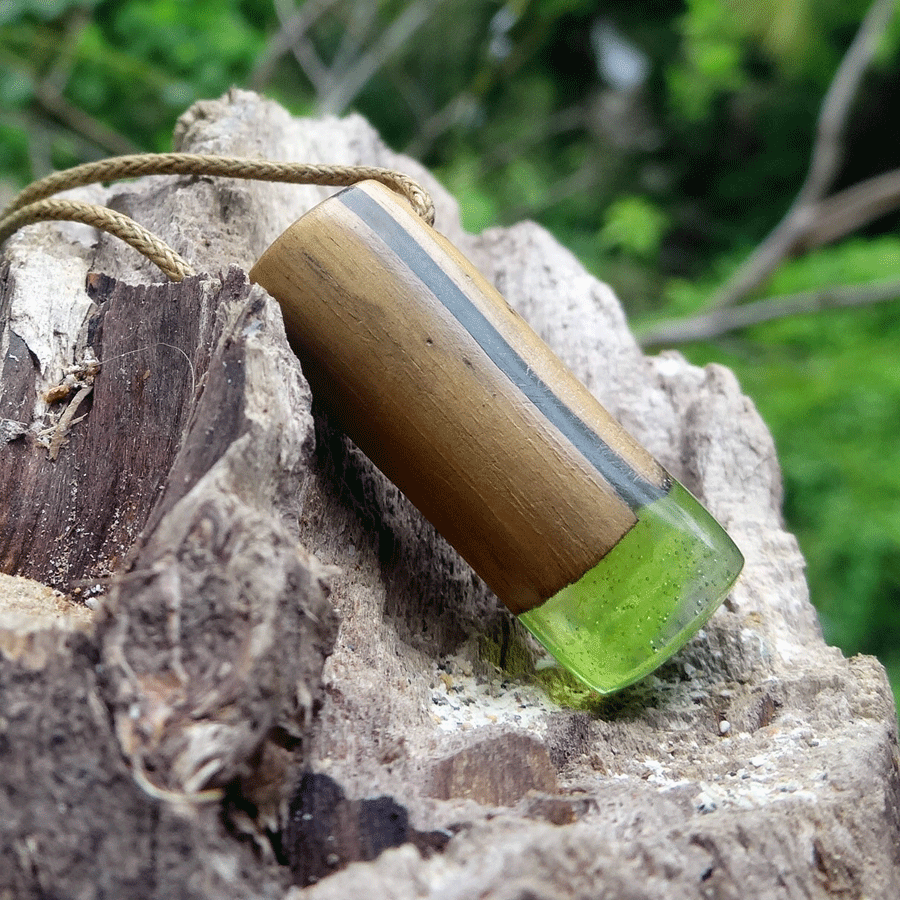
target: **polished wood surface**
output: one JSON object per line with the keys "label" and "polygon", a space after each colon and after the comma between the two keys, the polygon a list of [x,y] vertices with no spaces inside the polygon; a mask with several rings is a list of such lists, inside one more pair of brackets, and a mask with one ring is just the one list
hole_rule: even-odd
{"label": "polished wood surface", "polygon": [[668,475],[610,416],[474,267],[446,240],[422,222],[399,196],[375,182],[366,182],[326,200],[294,223],[264,254],[249,275],[282,305],[287,333],[313,389],[345,431],[429,519],[514,613],[530,610],[593,567],[635,523],[635,510],[668,490]]}

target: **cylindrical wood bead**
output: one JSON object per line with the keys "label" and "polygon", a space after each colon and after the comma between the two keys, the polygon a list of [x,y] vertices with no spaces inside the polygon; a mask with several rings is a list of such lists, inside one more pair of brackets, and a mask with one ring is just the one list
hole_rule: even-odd
{"label": "cylindrical wood bead", "polygon": [[636,521],[634,510],[668,490],[666,474],[569,372],[523,320],[453,246],[425,224],[389,189],[370,181],[350,189],[311,210],[283,234],[257,263],[250,276],[281,301],[288,333],[315,394],[324,398],[340,425],[464,557],[514,613],[537,606],[594,566]]}
{"label": "cylindrical wood bead", "polygon": [[282,306],[287,334],[314,392],[349,436],[411,500],[515,614],[534,610],[593,570],[637,524],[642,511],[668,498],[673,483],[669,475],[607,412],[478,271],[449,242],[423,222],[400,197],[376,182],[365,182],[333,196],[304,215],[275,241],[251,270],[251,279],[264,287]]}

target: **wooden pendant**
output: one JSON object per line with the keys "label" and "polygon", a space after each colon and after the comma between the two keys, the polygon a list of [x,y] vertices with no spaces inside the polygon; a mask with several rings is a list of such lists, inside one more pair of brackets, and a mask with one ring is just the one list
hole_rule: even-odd
{"label": "wooden pendant", "polygon": [[256,263],[249,276],[281,302],[289,338],[313,390],[349,436],[411,500],[515,614],[531,610],[592,569],[633,526],[638,509],[666,495],[671,483],[667,473],[604,409],[482,275],[449,242],[423,222],[397,194],[375,182],[363,182],[320,203],[284,232]]}

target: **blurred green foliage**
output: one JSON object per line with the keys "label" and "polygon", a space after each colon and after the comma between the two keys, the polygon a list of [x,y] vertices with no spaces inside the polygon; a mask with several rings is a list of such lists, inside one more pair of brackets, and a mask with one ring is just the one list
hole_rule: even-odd
{"label": "blurred green foliage", "polygon": [[[775,435],[785,479],[784,513],[789,528],[797,535],[807,561],[811,589],[827,639],[849,654],[862,652],[877,655],[888,669],[896,695],[900,695],[900,364],[900,302],[870,307],[787,318],[756,326],[738,337],[692,346],[691,359],[700,364],[713,360],[732,367]],[[858,238],[787,264],[772,279],[771,289],[783,295],[827,284],[896,277],[900,255],[900,235],[888,234],[864,240]]]}
{"label": "blurred green foliage", "polygon": [[[544,223],[600,277],[612,283],[636,322],[694,313],[781,218],[805,177],[820,103],[867,9],[869,0],[649,0],[627,4],[592,0],[71,0],[0,0],[0,175],[10,190],[50,170],[111,153],[168,149],[174,119],[192,102],[237,85],[259,89],[300,113],[362,111],[392,145],[423,159],[460,199],[464,221],[473,230],[530,216]],[[716,360],[732,366],[775,433],[786,476],[785,514],[808,559],[810,583],[828,638],[849,652],[878,653],[900,688],[900,305],[896,303],[773,321],[684,349],[696,363]],[[900,105],[900,21],[894,17],[849,115],[838,189],[900,165],[900,148],[890,133]],[[900,260],[899,216],[890,212],[841,242],[787,262],[763,288],[767,296],[897,277]]]}
{"label": "blurred green foliage", "polygon": [[668,226],[668,218],[662,211],[645,197],[637,195],[619,197],[606,208],[599,236],[602,247],[607,250],[620,250],[638,259],[653,260],[657,255],[664,235]]}

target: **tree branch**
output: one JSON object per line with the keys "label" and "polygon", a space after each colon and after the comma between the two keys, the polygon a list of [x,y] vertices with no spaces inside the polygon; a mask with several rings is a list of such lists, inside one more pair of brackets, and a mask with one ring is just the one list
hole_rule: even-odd
{"label": "tree branch", "polygon": [[440,108],[426,117],[421,117],[421,123],[417,133],[402,151],[418,159],[430,152],[437,140],[458,123],[467,110],[471,109],[476,101],[472,93],[464,89]]}
{"label": "tree branch", "polygon": [[[326,13],[340,0],[308,0],[293,15],[288,16],[282,8],[282,4],[276,4],[276,12],[279,16],[281,28],[268,43],[265,52],[258,61],[249,79],[250,86],[259,92],[269,84],[279,61],[284,55],[290,52],[300,38]],[[303,64],[298,60],[316,90],[316,86]]]}
{"label": "tree branch", "polygon": [[428,20],[436,10],[446,0],[419,0],[406,7],[403,11],[380,35],[377,42],[350,67],[342,72],[331,71],[333,87],[321,100],[319,106],[320,112],[337,115],[342,114],[372,77],[398,49],[402,47]]}
{"label": "tree branch", "polygon": [[[0,49],[0,65],[24,80],[32,82],[35,110],[30,117],[31,122],[22,129],[28,134],[32,152],[36,137],[35,131],[38,124],[45,132],[53,127],[69,138],[90,146],[90,153],[96,153],[96,149],[117,155],[122,155],[139,152],[140,148],[122,134],[106,125],[66,99],[55,79],[37,80],[30,66],[16,55]],[[48,151],[40,161],[32,159],[32,172],[35,178],[52,170]],[[50,114],[50,118],[38,116],[38,109]]]}
{"label": "tree branch", "polygon": [[141,148],[126,137],[70,102],[52,86],[42,82],[35,85],[35,98],[43,108],[57,118],[76,134],[102,150],[115,155],[126,155],[140,152]]}
{"label": "tree branch", "polygon": [[376,26],[378,7],[376,2],[351,4],[347,12],[344,35],[331,61],[331,68],[333,72],[342,72],[350,67],[354,58],[358,57],[365,44],[371,37]]}
{"label": "tree branch", "polygon": [[636,330],[637,339],[643,349],[657,348],[710,339],[757,324],[797,315],[817,313],[826,310],[870,305],[900,299],[900,281],[895,280],[858,285],[830,287],[819,290],[769,298],[743,306],[716,310],[685,319],[662,321]]}
{"label": "tree branch", "polygon": [[817,206],[833,182],[843,158],[843,143],[848,113],[859,88],[862,78],[893,15],[896,0],[875,0],[866,15],[851,45],[836,72],[820,110],[808,174],[798,194],[783,219],[742,265],[724,287],[717,292],[710,305],[716,310],[738,303],[764,282],[780,263],[794,248],[814,222]]}
{"label": "tree branch", "polygon": [[[289,17],[287,13],[287,2],[276,0],[274,6],[283,30],[290,34],[292,38],[289,48],[296,61],[310,82],[317,98],[321,97],[331,86],[331,73],[319,56],[307,33],[312,23],[308,17],[301,18],[306,7],[299,13]],[[314,4],[313,14],[319,11],[324,14],[325,8],[334,4],[326,3]]]}
{"label": "tree branch", "polygon": [[815,219],[798,244],[798,249],[804,252],[839,239],[880,217],[900,207],[900,169],[895,169],[856,184],[829,197],[818,204]]}

